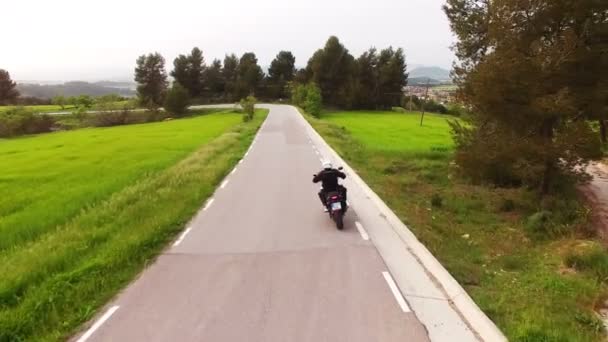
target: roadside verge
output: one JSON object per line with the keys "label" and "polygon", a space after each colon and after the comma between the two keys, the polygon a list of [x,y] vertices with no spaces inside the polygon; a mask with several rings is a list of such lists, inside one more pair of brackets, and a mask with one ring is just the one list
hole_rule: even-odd
{"label": "roadside verge", "polygon": [[420,320],[427,328],[431,341],[462,341],[466,340],[489,341],[506,341],[507,339],[491,320],[484,314],[461,286],[385,203],[325,141],[302,115],[302,119],[311,139],[323,152],[324,156],[343,166],[348,175],[349,197],[358,215],[367,221],[366,227],[381,256],[385,261],[399,288]]}

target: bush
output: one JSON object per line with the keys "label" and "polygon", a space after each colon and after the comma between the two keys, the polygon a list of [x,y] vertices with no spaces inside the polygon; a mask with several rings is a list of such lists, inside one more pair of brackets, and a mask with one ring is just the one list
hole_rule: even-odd
{"label": "bush", "polygon": [[135,111],[124,110],[120,111],[113,111],[91,114],[87,118],[85,126],[104,127],[144,123],[161,121],[167,117],[166,114],[158,111]]}
{"label": "bush", "polygon": [[182,116],[186,112],[189,105],[190,98],[187,90],[178,82],[174,82],[172,88],[168,92],[165,101],[164,106],[165,110],[177,116]]}
{"label": "bush", "polygon": [[601,281],[604,281],[608,279],[608,253],[599,246],[595,246],[595,247],[583,252],[568,255],[565,259],[566,265],[577,270],[591,273]]}
{"label": "bush", "polygon": [[19,107],[8,111],[0,115],[0,137],[9,137],[27,134],[32,134],[48,132],[52,131],[52,130],[55,125],[55,121],[51,116],[35,114],[21,107]]}
{"label": "bush", "polygon": [[515,208],[515,203],[513,200],[509,199],[503,199],[500,205],[500,211],[505,212],[512,212]]}
{"label": "bush", "polygon": [[316,117],[319,117],[322,107],[322,99],[321,90],[314,83],[310,83],[307,87],[306,99],[304,103],[304,107],[307,112]]}
{"label": "bush", "polygon": [[240,105],[244,113],[243,120],[246,122],[252,120],[254,115],[255,109],[255,104],[257,103],[257,99],[255,97],[251,96],[247,96],[247,97],[243,99],[240,101]]}
{"label": "bush", "polygon": [[301,84],[297,85],[292,89],[292,102],[294,105],[302,107],[306,112],[316,117],[319,117],[322,107],[322,97],[320,88],[314,83],[304,84],[306,85]]}
{"label": "bush", "polygon": [[438,208],[442,207],[443,203],[443,198],[438,194],[433,194],[432,198],[431,199],[431,205],[434,207]]}

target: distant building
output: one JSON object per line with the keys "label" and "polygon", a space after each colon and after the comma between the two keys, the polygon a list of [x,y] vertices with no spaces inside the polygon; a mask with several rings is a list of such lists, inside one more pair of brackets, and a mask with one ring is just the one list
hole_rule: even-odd
{"label": "distant building", "polygon": [[[455,98],[455,94],[457,89],[456,86],[443,85],[439,86],[430,86],[428,90],[428,98],[436,102],[444,104],[448,104],[454,102]],[[424,99],[426,92],[426,86],[406,86],[404,89],[404,96],[415,96],[421,99]]]}

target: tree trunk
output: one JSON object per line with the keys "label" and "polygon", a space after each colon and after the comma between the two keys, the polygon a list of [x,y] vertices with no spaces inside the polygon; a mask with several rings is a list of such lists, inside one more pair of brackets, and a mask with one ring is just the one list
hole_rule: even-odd
{"label": "tree trunk", "polygon": [[602,119],[598,120],[598,121],[600,128],[600,136],[602,144],[606,144],[608,139],[607,138],[607,132],[606,125],[606,121]]}
{"label": "tree trunk", "polygon": [[545,196],[545,195],[549,194],[551,188],[553,175],[553,163],[550,161],[546,161],[545,163],[542,182],[541,187],[541,196]]}
{"label": "tree trunk", "polygon": [[546,151],[547,155],[545,155],[544,168],[541,184],[541,196],[545,196],[550,192],[554,175],[555,167],[555,163],[551,150],[553,143],[555,119],[546,119],[542,126],[541,133],[545,144],[544,148]]}

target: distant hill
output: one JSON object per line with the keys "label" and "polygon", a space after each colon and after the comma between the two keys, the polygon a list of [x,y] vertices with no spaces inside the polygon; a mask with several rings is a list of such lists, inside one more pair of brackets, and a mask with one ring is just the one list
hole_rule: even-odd
{"label": "distant hill", "polygon": [[417,67],[409,72],[409,79],[424,78],[429,78],[440,82],[451,81],[450,75],[450,71],[439,67]]}
{"label": "distant hill", "polygon": [[131,85],[125,82],[102,82],[92,83],[76,81],[59,84],[45,84],[47,85],[22,83],[17,85],[17,88],[23,96],[30,96],[40,98],[45,98],[49,99],[59,95],[66,96],[77,96],[81,95],[100,96],[111,94],[116,94],[127,97],[135,96],[135,92],[131,86]]}

